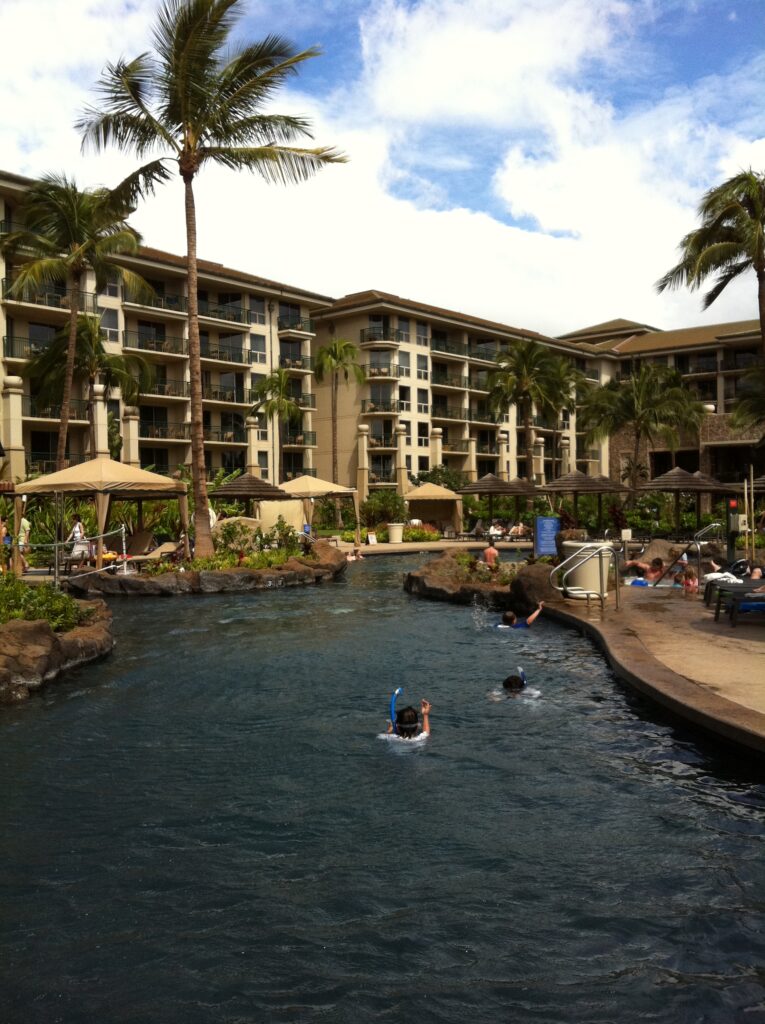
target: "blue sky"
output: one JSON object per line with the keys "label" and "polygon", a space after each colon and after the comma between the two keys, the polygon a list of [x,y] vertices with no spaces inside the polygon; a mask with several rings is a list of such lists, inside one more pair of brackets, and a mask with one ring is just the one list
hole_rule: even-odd
{"label": "blue sky", "polygon": [[[544,332],[559,333],[620,315],[666,327],[756,317],[755,281],[742,281],[704,314],[697,294],[656,295],[652,283],[674,262],[677,242],[692,226],[700,193],[747,165],[765,171],[765,0],[282,0],[243,0],[242,35],[256,39],[276,30],[301,48],[319,44],[324,56],[309,62],[275,106],[311,117],[317,142],[339,146],[351,158],[346,166],[329,168],[307,184],[285,190],[223,170],[206,171],[197,184],[201,253],[230,265],[333,296],[372,287]],[[146,50],[157,1],[36,0],[34,25],[24,0],[2,0],[0,36],[20,42],[6,51],[0,77],[5,102],[0,111],[0,147],[4,169],[30,174],[67,169],[82,184],[117,181],[135,162],[121,154],[82,155],[72,126],[105,60]],[[135,222],[148,244],[183,253],[185,243],[177,183],[137,210]]]}

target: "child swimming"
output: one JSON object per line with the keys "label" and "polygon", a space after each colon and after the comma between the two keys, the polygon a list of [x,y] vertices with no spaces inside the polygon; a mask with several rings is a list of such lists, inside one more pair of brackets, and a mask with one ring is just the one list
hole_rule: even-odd
{"label": "child swimming", "polygon": [[544,602],[540,601],[535,610],[526,618],[518,618],[513,611],[505,611],[502,616],[501,622],[497,624],[497,628],[510,628],[517,629],[530,627],[538,617],[544,607]]}
{"label": "child swimming", "polygon": [[397,688],[391,696],[390,709],[390,717],[387,727],[387,733],[380,737],[409,742],[424,740],[430,736],[430,726],[429,717],[432,707],[429,701],[422,699],[420,703],[420,711],[422,715],[422,726],[419,720],[418,712],[412,705],[396,710],[396,699],[403,692],[403,688]]}
{"label": "child swimming", "polygon": [[502,689],[497,688],[489,693],[489,698],[496,702],[508,697],[517,697],[521,696],[531,698],[535,698],[541,695],[540,691],[532,688],[528,687],[525,673],[522,667],[518,666],[517,674],[511,674],[504,679],[502,685]]}

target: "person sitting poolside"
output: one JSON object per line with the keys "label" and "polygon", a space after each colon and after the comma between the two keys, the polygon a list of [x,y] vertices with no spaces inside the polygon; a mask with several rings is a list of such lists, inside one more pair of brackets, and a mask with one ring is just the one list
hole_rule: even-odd
{"label": "person sitting poolside", "polygon": [[537,606],[536,610],[527,617],[519,619],[513,611],[508,610],[503,613],[501,621],[496,628],[510,628],[517,629],[530,627],[538,617],[544,607],[544,602],[540,601]]}
{"label": "person sitting poolside", "polygon": [[622,565],[624,569],[635,568],[642,577],[648,582],[654,582],[660,579],[664,575],[665,567],[663,560],[657,557],[648,563],[635,559],[627,561]]}
{"label": "person sitting poolside", "polygon": [[520,521],[511,527],[508,533],[509,538],[523,539],[526,534],[526,526]]}

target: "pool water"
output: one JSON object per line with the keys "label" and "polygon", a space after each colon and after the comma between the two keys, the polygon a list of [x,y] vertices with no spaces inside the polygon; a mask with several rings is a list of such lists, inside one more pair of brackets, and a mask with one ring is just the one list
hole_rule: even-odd
{"label": "pool water", "polygon": [[[0,950],[0,1020],[5,1024],[194,1024],[259,1022],[617,1022],[752,1022],[765,1020],[765,789],[757,776],[676,730],[623,691],[589,641],[542,618],[528,631],[496,630],[494,613],[412,599],[401,590],[402,573],[423,560],[417,556],[366,559],[337,584],[263,594],[116,603],[116,654],[0,716],[3,892]],[[391,691],[403,684],[405,701],[432,700],[432,737],[413,747],[381,741]],[[521,664],[539,697],[498,699],[491,691]]]}

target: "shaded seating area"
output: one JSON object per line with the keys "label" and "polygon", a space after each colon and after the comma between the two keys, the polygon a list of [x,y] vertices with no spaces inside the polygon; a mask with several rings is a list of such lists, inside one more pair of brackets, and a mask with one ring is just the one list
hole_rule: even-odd
{"label": "shaded seating area", "polygon": [[455,538],[462,532],[462,499],[459,494],[444,487],[431,483],[424,483],[403,495],[409,511],[409,517],[419,519],[424,523],[433,522],[438,526],[446,539]]}

